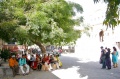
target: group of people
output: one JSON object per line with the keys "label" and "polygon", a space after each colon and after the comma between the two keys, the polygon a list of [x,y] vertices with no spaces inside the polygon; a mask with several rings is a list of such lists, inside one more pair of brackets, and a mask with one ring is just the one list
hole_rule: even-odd
{"label": "group of people", "polygon": [[[118,66],[118,60],[119,54],[116,48],[117,47],[113,47],[113,51],[111,53],[111,49],[106,47],[105,49],[102,45],[101,48],[101,53],[100,60],[100,64],[102,64],[102,69],[106,69],[107,67],[108,70],[111,69],[113,63],[113,68],[117,68]],[[112,56],[112,62],[111,59],[111,54]]]}
{"label": "group of people", "polygon": [[[30,68],[28,64],[27,63],[25,55],[22,55],[21,59],[20,57],[18,61],[15,55],[11,55],[13,56],[10,56],[9,61],[9,65],[12,70],[13,74],[13,76],[17,76],[15,75],[19,74],[19,67],[20,69],[21,70],[23,75],[28,75],[29,73]],[[24,66],[26,69],[27,70],[24,70]]]}
{"label": "group of people", "polygon": [[13,72],[13,76],[17,76],[15,75],[19,74],[19,68],[21,70],[23,75],[28,75],[30,73],[30,69],[37,70],[41,70],[50,71],[55,69],[59,69],[62,65],[62,63],[59,58],[59,55],[55,54],[48,54],[50,53],[46,54],[45,54],[42,56],[38,54],[34,53],[30,54],[32,53],[28,53],[28,51],[24,54],[11,55],[9,59],[9,65]]}

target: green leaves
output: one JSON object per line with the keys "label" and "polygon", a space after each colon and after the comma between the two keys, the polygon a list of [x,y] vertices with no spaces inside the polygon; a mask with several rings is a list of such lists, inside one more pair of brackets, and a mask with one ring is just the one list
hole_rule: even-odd
{"label": "green leaves", "polygon": [[118,4],[119,6],[118,1],[114,0],[115,1],[109,1],[108,4],[109,2],[108,7],[106,13],[106,20],[105,18],[104,22],[107,26],[108,27],[112,28],[113,30],[115,27],[116,26],[119,24],[119,17],[118,6]]}
{"label": "green leaves", "polygon": [[59,1],[55,0],[51,0],[53,1],[49,1],[41,3],[37,2],[35,6],[33,7],[35,8],[33,13],[30,13],[26,16],[28,16],[29,23],[28,21],[28,26],[30,26],[29,32],[28,30],[30,36],[32,36],[41,42],[47,43],[48,42],[52,44],[57,44],[59,43],[60,45],[60,41],[63,41],[63,39],[67,39],[68,41],[68,43],[73,40],[70,39],[71,34],[70,36],[71,32],[72,33],[76,34],[75,33],[73,28],[75,24],[79,24],[80,19],[72,19],[73,14],[72,13],[74,12],[73,8],[77,8],[78,12],[82,12],[82,8],[79,8],[82,6],[78,6],[80,5],[74,3],[72,4],[73,3],[68,3],[63,0]]}
{"label": "green leaves", "polygon": [[15,32],[15,30],[18,26],[17,25],[14,21],[10,21],[8,22],[4,22],[0,23],[0,39],[1,37],[4,41],[9,42],[11,41],[11,37],[12,39],[15,35],[14,30]]}
{"label": "green leaves", "polygon": [[[103,1],[107,3],[106,17],[103,23],[104,24],[107,26],[108,29],[108,27],[113,29],[118,25],[119,25],[120,20],[119,19],[119,11],[118,7],[120,3],[120,0],[105,0]],[[94,2],[98,2],[101,0],[94,0]]]}
{"label": "green leaves", "polygon": [[[30,41],[35,43],[35,42],[39,43],[48,44],[60,45],[64,40],[65,44],[72,42],[73,42],[79,38],[80,36],[80,31],[74,30],[74,26],[76,25],[80,25],[80,22],[81,24],[83,18],[73,18],[76,14],[75,10],[80,13],[84,12],[83,11],[82,7],[79,4],[75,3],[67,2],[64,0],[14,0],[8,0],[8,2],[6,1],[0,2],[0,15],[4,15],[2,16],[0,16],[1,27],[13,28],[15,31],[12,33],[9,31],[4,31],[7,33],[5,37],[4,38],[5,40],[10,38],[12,37],[17,38],[17,40],[20,44],[24,44],[25,43],[29,44]],[[1,28],[1,33],[3,33],[2,29],[6,30],[4,29],[6,28]],[[15,24],[11,25],[11,22]],[[13,35],[11,36],[8,34],[12,34]],[[3,38],[3,36],[0,37],[1,38]],[[8,41],[10,40],[6,40]],[[71,36],[72,35],[74,36]]]}
{"label": "green leaves", "polygon": [[10,54],[11,56],[10,50],[5,49],[1,51],[1,49],[0,52],[1,52],[0,57],[4,59],[5,63],[8,58],[9,60]]}

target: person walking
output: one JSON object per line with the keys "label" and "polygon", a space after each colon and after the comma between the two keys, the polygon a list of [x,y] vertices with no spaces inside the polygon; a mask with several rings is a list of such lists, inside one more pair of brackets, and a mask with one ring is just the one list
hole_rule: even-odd
{"label": "person walking", "polygon": [[111,63],[110,52],[111,52],[109,47],[108,49],[107,47],[107,51],[105,55],[105,62],[108,69],[108,70],[111,69]]}
{"label": "person walking", "polygon": [[113,47],[112,58],[113,66],[114,68],[118,67],[118,57],[119,55],[117,50],[116,47]]}
{"label": "person walking", "polygon": [[13,78],[14,77],[18,74],[19,74],[19,68],[18,63],[15,57],[15,55],[11,55],[13,56],[10,56],[9,61],[9,65],[12,70],[13,74]]}
{"label": "person walking", "polygon": [[[24,75],[22,76],[27,75],[29,74],[29,70],[30,68],[27,64],[26,60],[25,55],[22,55],[22,58],[19,59],[19,66],[23,74]],[[25,72],[23,68],[23,67],[27,68]]]}

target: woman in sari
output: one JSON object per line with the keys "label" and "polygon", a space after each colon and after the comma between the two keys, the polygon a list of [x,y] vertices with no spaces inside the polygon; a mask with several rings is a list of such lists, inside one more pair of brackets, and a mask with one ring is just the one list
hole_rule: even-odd
{"label": "woman in sari", "polygon": [[30,59],[31,63],[31,68],[35,70],[37,69],[37,61],[35,57],[34,56],[33,54],[31,57],[31,61]]}
{"label": "woman in sari", "polygon": [[48,56],[45,54],[44,55],[42,61],[43,66],[42,67],[43,70],[48,71],[49,70],[48,66],[49,60]]}
{"label": "woman in sari", "polygon": [[118,67],[118,57],[119,55],[117,50],[116,47],[113,47],[112,58],[113,66],[114,68]]}

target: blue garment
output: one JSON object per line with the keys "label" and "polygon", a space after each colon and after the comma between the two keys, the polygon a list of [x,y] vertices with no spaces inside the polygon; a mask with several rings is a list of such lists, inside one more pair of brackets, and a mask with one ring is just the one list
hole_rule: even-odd
{"label": "blue garment", "polygon": [[19,61],[19,66],[22,66],[28,63],[26,63],[26,58],[20,58]]}
{"label": "blue garment", "polygon": [[118,55],[119,57],[117,50],[115,54],[112,54],[112,61],[114,64],[118,63]]}

